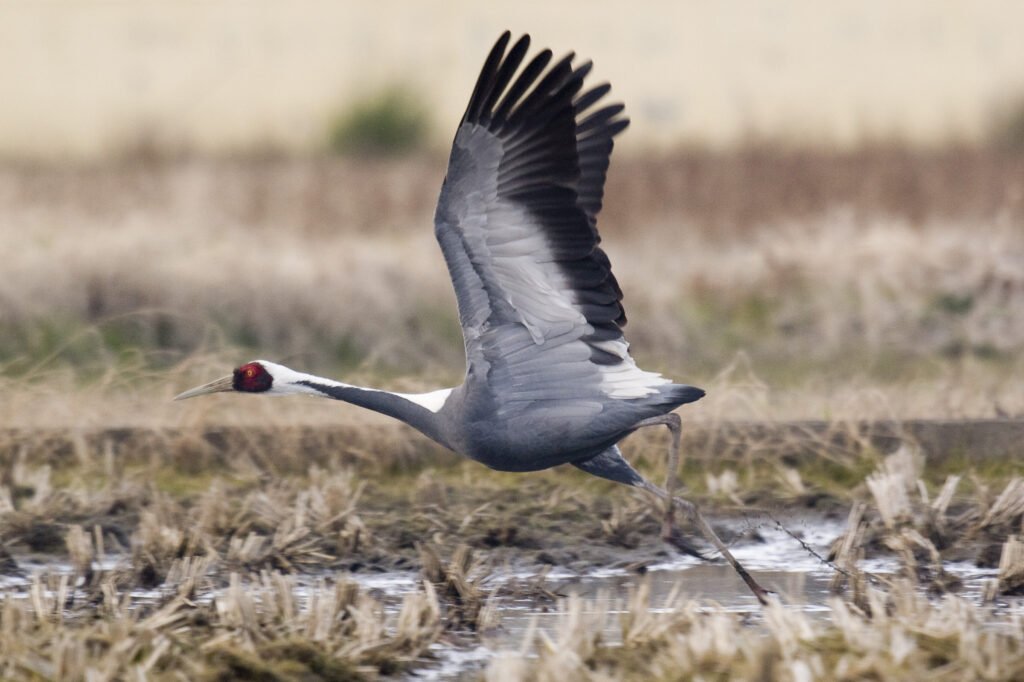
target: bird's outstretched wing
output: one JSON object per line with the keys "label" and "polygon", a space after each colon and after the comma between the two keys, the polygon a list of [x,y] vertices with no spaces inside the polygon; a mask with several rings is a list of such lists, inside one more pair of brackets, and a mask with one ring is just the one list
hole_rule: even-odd
{"label": "bird's outstretched wing", "polygon": [[621,331],[626,322],[621,291],[599,242],[596,224],[614,137],[629,125],[621,104],[602,104],[610,86],[583,87],[592,64],[572,65],[572,54],[551,65],[552,51],[541,51],[521,69],[529,44],[529,36],[522,37],[506,52],[511,36],[506,32],[497,42],[485,62],[455,139],[435,218],[435,228],[456,292],[470,375],[485,381],[502,404],[552,400],[576,400],[578,410],[596,409],[603,398],[635,399],[656,394],[669,380],[637,368]]}

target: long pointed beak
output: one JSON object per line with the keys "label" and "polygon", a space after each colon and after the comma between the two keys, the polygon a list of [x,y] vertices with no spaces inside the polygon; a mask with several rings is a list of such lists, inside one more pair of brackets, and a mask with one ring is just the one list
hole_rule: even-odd
{"label": "long pointed beak", "polygon": [[212,393],[230,391],[234,390],[233,385],[233,375],[228,375],[203,385],[186,391],[176,396],[174,400],[182,400]]}

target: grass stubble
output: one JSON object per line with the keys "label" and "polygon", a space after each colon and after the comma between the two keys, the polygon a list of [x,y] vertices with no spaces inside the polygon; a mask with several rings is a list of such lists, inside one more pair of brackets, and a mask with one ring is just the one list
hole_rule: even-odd
{"label": "grass stubble", "polygon": [[[690,154],[613,170],[602,228],[631,312],[630,338],[642,363],[709,388],[709,397],[694,407],[682,478],[693,496],[716,513],[730,542],[756,542],[756,524],[798,512],[849,519],[829,557],[835,577],[828,619],[773,603],[753,627],[745,617],[690,598],[685,584],[656,605],[643,578],[617,608],[604,597],[592,601],[543,578],[548,568],[642,567],[669,557],[657,538],[657,510],[627,492],[567,470],[520,476],[493,473],[449,455],[387,420],[324,402],[217,399],[181,407],[167,402],[179,389],[222,373],[254,351],[352,381],[417,391],[457,381],[462,353],[450,287],[429,228],[439,163],[432,159],[130,162],[119,166],[75,169],[5,168],[0,174],[4,236],[11,254],[0,291],[0,388],[9,399],[0,406],[0,564],[11,582],[0,602],[0,677],[7,679],[365,679],[432,667],[436,644],[471,644],[501,625],[502,600],[529,597],[565,614],[556,633],[528,632],[520,650],[502,653],[472,675],[495,679],[1018,679],[1024,675],[1024,633],[1014,601],[1024,588],[1024,474],[1019,458],[938,447],[899,428],[906,417],[1006,417],[1024,414],[1020,359],[1024,341],[1024,189],[1019,158],[957,150],[923,156],[882,149],[835,157],[754,149],[724,157]],[[419,570],[419,585],[402,598],[358,585],[357,575]],[[643,432],[629,440],[626,453],[646,474],[662,477],[661,438]],[[979,597],[965,596],[947,561],[964,561],[998,572]],[[734,421],[795,419],[822,419],[824,427],[737,428]],[[861,569],[864,558],[895,556],[899,572],[875,576]],[[508,582],[493,577],[524,567],[538,578]],[[881,439],[864,424],[889,419],[894,430]]]}
{"label": "grass stubble", "polygon": [[[53,452],[50,465],[33,447],[8,441],[2,451],[11,458],[0,494],[0,534],[5,574],[19,578],[0,603],[0,673],[6,679],[365,679],[433,666],[434,644],[467,645],[500,627],[503,600],[531,598],[564,615],[556,632],[528,632],[520,650],[498,653],[481,674],[490,679],[689,679],[723,676],[733,679],[912,679],[925,673],[947,679],[1015,679],[1024,669],[1024,641],[1015,596],[1024,592],[1024,559],[1019,536],[1024,518],[1024,478],[994,469],[946,475],[909,442],[885,457],[862,442],[841,453],[825,440],[818,447],[855,477],[868,460],[875,466],[845,493],[809,477],[814,468],[791,467],[785,447],[748,465],[736,459],[692,492],[704,505],[715,509],[731,542],[757,542],[756,527],[795,511],[830,516],[848,514],[847,530],[823,559],[835,567],[829,618],[813,617],[780,601],[769,606],[753,627],[744,616],[692,599],[683,583],[662,603],[650,604],[649,586],[642,577],[621,603],[600,595],[592,601],[545,577],[546,566],[584,572],[596,566],[642,568],[670,555],[657,540],[659,516],[646,500],[604,483],[561,470],[528,477],[494,474],[469,463],[413,464],[354,458],[302,467],[304,458],[243,457],[195,459],[189,472],[149,453],[120,459],[109,444],[82,438],[73,457]],[[419,585],[402,598],[359,586],[356,575],[419,570]],[[997,571],[980,598],[961,594],[962,584],[942,567],[953,560]],[[874,575],[861,569],[864,558],[895,557],[899,571]],[[493,580],[511,569],[536,573],[533,580]],[[619,637],[608,640],[606,627],[618,619]],[[655,476],[657,463],[641,456],[640,464]]]}

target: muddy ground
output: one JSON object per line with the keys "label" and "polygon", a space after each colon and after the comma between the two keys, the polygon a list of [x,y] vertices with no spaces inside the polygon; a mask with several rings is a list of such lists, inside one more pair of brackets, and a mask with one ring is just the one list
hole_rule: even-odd
{"label": "muddy ground", "polygon": [[[738,580],[713,589],[697,568],[721,563],[693,528],[680,528],[681,543],[660,541],[661,508],[640,494],[566,468],[526,475],[493,473],[473,463],[426,451],[374,459],[366,433],[341,442],[337,431],[212,430],[199,433],[106,430],[98,432],[6,432],[2,481],[0,650],[5,678],[64,678],[119,679],[128,673],[156,678],[340,679],[430,673],[474,678],[501,664],[485,642],[500,628],[529,640],[528,614],[570,611],[582,585],[607,608],[653,583],[666,586],[659,600],[712,593],[721,605],[737,598],[748,618],[761,612]],[[878,609],[878,594],[895,595],[908,586],[929,599],[956,598],[1013,610],[1024,583],[1020,550],[1014,538],[1024,517],[1024,492],[1019,459],[1005,453],[967,458],[959,445],[929,458],[919,444],[929,433],[865,431],[860,427],[814,429],[803,424],[742,426],[749,446],[761,442],[757,462],[726,456],[710,461],[692,443],[681,478],[738,556],[785,591],[787,571],[814,574],[815,594],[789,601],[824,610],[829,591],[866,617]],[[547,660],[539,643],[523,661],[525,679]],[[637,464],[654,478],[663,475],[656,457],[640,457]],[[615,673],[613,658],[594,658],[585,670]],[[627,636],[605,634],[604,645],[631,647]],[[737,442],[726,427],[718,429],[717,442]],[[977,424],[959,430],[961,447]]]}

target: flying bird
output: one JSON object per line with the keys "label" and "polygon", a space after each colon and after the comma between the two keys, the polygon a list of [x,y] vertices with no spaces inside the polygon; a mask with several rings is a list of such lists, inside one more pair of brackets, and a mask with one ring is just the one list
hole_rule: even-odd
{"label": "flying bird", "polygon": [[[555,62],[547,48],[526,61],[530,40],[526,34],[509,47],[511,34],[505,31],[488,54],[456,133],[435,216],[435,231],[455,290],[466,355],[466,375],[462,385],[414,395],[356,386],[307,374],[261,359],[243,365],[227,376],[178,395],[177,400],[223,391],[271,395],[306,394],[348,402],[402,420],[439,444],[499,471],[528,472],[569,464],[596,476],[644,490],[667,504],[662,536],[671,540],[674,508],[688,514],[763,603],[765,592],[727,550],[693,504],[674,495],[681,421],[672,410],[701,398],[705,391],[638,368],[622,333],[626,322],[620,290],[596,228],[614,138],[629,125],[622,104],[607,104],[608,83],[585,88],[592,63],[574,64],[573,53]],[[672,433],[666,488],[651,484],[626,461],[616,444],[639,428],[664,425]]]}

